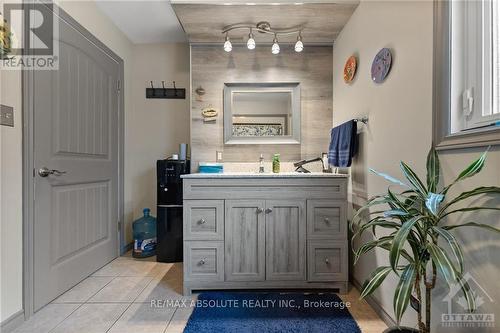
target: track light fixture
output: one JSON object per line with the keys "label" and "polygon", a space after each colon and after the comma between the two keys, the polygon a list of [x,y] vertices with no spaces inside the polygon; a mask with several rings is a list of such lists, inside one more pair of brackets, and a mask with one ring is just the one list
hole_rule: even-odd
{"label": "track light fixture", "polygon": [[228,34],[226,33],[225,41],[224,46],[224,50],[227,52],[231,52],[232,50],[232,45],[229,38]]}
{"label": "track light fixture", "polygon": [[297,42],[295,44],[295,48],[294,46],[295,51],[299,53],[303,51],[304,47],[302,40],[301,32],[299,32],[299,35],[297,37]]}
{"label": "track light fixture", "polygon": [[279,47],[278,40],[276,34],[275,35],[275,36],[273,40],[273,44],[271,50],[272,54],[279,54],[280,50],[280,45]]}
{"label": "track light fixture", "polygon": [[247,44],[247,48],[251,50],[255,49],[256,45],[254,37],[252,31],[252,29],[250,29],[250,32],[248,38]]}
{"label": "track light fixture", "polygon": [[294,48],[296,52],[302,52],[304,48],[301,32],[303,28],[301,27],[295,27],[284,29],[273,29],[269,22],[260,22],[254,25],[242,23],[230,25],[223,28],[222,32],[225,36],[224,50],[227,52],[231,52],[232,48],[228,33],[233,30],[244,29],[249,29],[247,44],[247,49],[252,50],[256,48],[256,42],[253,33],[254,30],[264,34],[274,34],[273,43],[271,50],[273,54],[278,54],[280,51],[280,47],[278,43],[278,35],[288,35],[297,34],[297,40],[295,44]]}

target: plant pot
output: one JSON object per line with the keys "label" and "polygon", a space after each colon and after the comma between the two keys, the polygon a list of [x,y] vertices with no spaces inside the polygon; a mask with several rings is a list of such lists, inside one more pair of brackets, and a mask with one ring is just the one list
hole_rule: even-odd
{"label": "plant pot", "polygon": [[383,331],[383,333],[417,333],[420,331],[417,329],[412,328],[408,327],[404,327],[403,326],[399,327],[391,327]]}

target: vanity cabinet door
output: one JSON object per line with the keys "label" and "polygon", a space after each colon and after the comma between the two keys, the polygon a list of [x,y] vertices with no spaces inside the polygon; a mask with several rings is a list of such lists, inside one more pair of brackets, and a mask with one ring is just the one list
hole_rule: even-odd
{"label": "vanity cabinet door", "polygon": [[225,205],[225,273],[226,281],[263,281],[265,278],[265,218],[264,213],[265,201],[261,200],[226,200]]}
{"label": "vanity cabinet door", "polygon": [[266,203],[266,258],[266,280],[288,280],[301,281],[305,280],[306,250],[306,204],[305,200],[268,200]]}

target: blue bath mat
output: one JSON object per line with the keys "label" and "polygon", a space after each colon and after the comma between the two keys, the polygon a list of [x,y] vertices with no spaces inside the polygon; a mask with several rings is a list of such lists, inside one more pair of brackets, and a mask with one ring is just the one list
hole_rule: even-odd
{"label": "blue bath mat", "polygon": [[207,292],[199,295],[197,304],[185,328],[184,333],[265,333],[303,333],[307,332],[314,333],[330,332],[341,333],[361,333],[360,329],[339,297],[334,294],[322,294],[251,292]]}

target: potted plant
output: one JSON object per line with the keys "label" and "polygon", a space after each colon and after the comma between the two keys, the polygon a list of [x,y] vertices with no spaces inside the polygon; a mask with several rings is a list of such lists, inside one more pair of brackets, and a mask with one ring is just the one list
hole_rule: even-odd
{"label": "potted plant", "polygon": [[[400,327],[390,328],[385,332],[412,332],[429,333],[431,320],[431,293],[436,283],[437,275],[441,276],[449,286],[459,286],[466,299],[468,311],[475,311],[475,301],[473,292],[467,282],[462,277],[464,271],[463,252],[460,244],[453,234],[456,229],[466,227],[479,227],[498,232],[500,230],[489,225],[473,222],[458,224],[447,224],[444,220],[458,213],[482,210],[500,210],[498,207],[471,207],[461,208],[456,205],[469,198],[487,194],[500,194],[500,188],[495,186],[481,187],[465,192],[451,199],[447,199],[448,192],[455,184],[480,172],[485,164],[487,151],[464,170],[459,175],[452,183],[446,186],[440,186],[440,164],[436,150],[431,148],[427,158],[427,173],[426,185],[406,163],[401,162],[400,166],[406,180],[402,181],[383,173],[370,169],[374,173],[404,188],[401,192],[394,191],[389,187],[386,194],[373,197],[357,211],[351,222],[351,230],[353,234],[353,240],[366,232],[372,232],[373,240],[364,243],[358,248],[354,249],[354,264],[364,254],[375,248],[379,248],[388,251],[390,265],[378,267],[362,285],[361,298],[366,297],[379,287],[389,273],[393,272],[398,275],[399,281],[395,289],[393,303],[395,316],[398,325],[409,304],[417,311],[418,330]],[[381,205],[385,208],[370,211],[370,208]],[[422,305],[426,306],[423,314]],[[386,229],[383,234],[380,229]]]}

